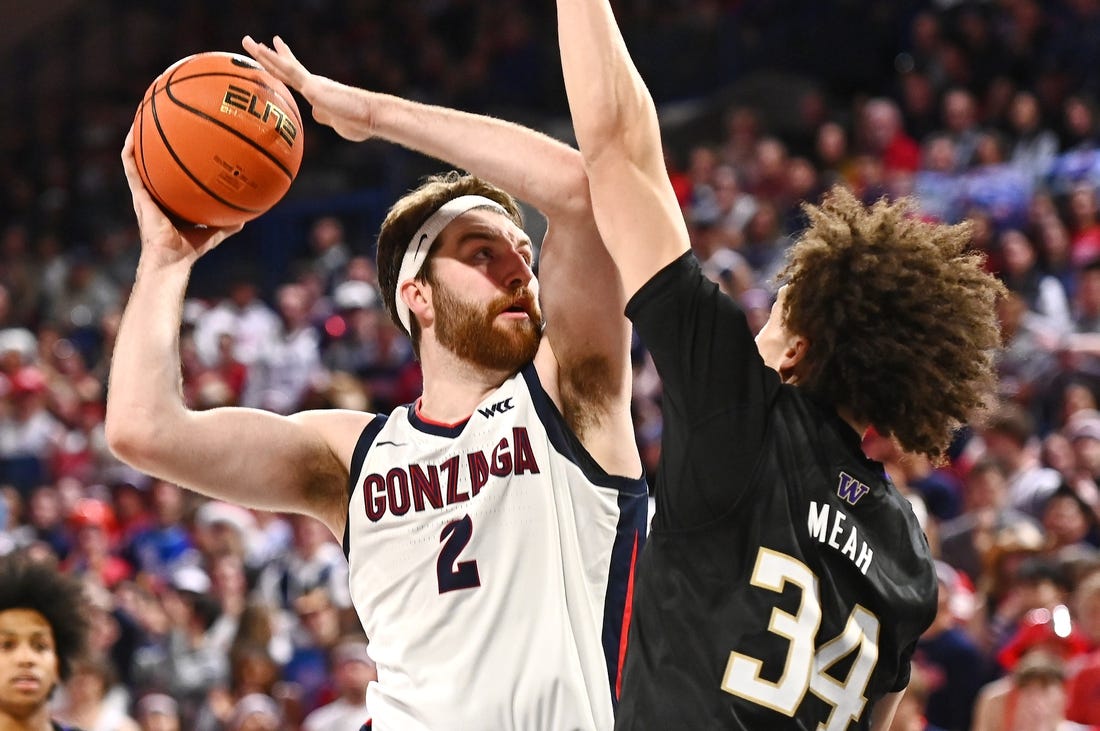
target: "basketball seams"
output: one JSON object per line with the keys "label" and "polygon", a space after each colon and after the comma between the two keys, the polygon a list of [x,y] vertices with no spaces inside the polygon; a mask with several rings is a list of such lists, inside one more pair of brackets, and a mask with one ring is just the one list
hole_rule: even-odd
{"label": "basketball seams", "polygon": [[171,65],[148,87],[135,119],[135,150],[139,174],[152,196],[169,216],[181,221],[222,226],[250,220],[270,209],[286,192],[295,179],[302,155],[302,117],[290,89],[259,67],[238,61],[237,55],[212,52],[192,55]]}
{"label": "basketball seams", "polygon": [[[200,181],[178,155],[164,132],[157,113],[155,95],[150,99],[153,120],[165,150],[172,158],[180,170],[200,189],[210,197],[229,208],[245,213],[254,214],[262,213],[262,210],[247,208],[229,202],[213,191]],[[171,77],[165,84],[163,91],[171,98],[169,87],[171,83]],[[185,108],[185,105],[177,105]]]}
{"label": "basketball seams", "polygon": [[[169,206],[162,202],[163,197],[157,194],[155,185],[146,165],[145,156],[145,146],[144,142],[146,107],[148,106],[155,119],[155,91],[149,97],[148,102],[142,104],[138,116],[138,139],[142,142],[139,146],[140,150],[139,168],[143,182],[158,204],[172,217],[182,220],[187,220]],[[164,139],[158,129],[158,134]]]}
{"label": "basketball seams", "polygon": [[252,82],[256,87],[266,90],[279,98],[284,104],[289,112],[293,114],[294,118],[300,130],[303,124],[297,104],[293,99],[293,95],[289,88],[284,85],[280,87],[273,86],[267,83],[259,76],[247,76],[218,70],[191,73],[186,76],[175,78],[175,72],[170,80],[166,83],[165,90],[169,82],[174,84],[193,79],[215,76],[224,76],[246,80]]}
{"label": "basketball seams", "polygon": [[[275,164],[292,182],[295,176],[281,161],[262,146],[236,129],[204,111],[181,101],[171,90],[171,86],[191,79],[215,77],[221,76],[229,78],[241,79],[252,83],[256,86],[272,92],[283,101],[282,96],[277,90],[252,77],[218,71],[196,73],[177,79],[178,68],[166,81],[163,91],[174,104],[220,127],[258,151]],[[301,130],[301,123],[295,115],[299,130]]]}

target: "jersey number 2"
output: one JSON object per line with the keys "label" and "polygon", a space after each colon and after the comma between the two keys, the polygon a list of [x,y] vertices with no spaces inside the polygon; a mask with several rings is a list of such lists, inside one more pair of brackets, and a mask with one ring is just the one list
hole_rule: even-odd
{"label": "jersey number 2", "polygon": [[464,517],[447,524],[440,533],[440,541],[443,545],[437,563],[438,590],[440,594],[451,591],[481,586],[476,561],[458,561],[458,557],[469,542],[473,532],[472,521],[468,514]]}
{"label": "jersey number 2", "polygon": [[[774,682],[760,678],[761,660],[732,651],[721,686],[724,691],[779,712],[788,717],[794,716],[808,689],[833,707],[826,721],[818,726],[819,731],[845,731],[851,722],[859,719],[866,703],[865,692],[878,658],[878,639],[880,623],[875,615],[858,605],[853,609],[841,634],[816,649],[814,643],[822,619],[817,578],[805,564],[786,554],[761,547],[758,553],[751,581],[754,586],[780,593],[788,582],[800,587],[802,595],[797,613],[793,615],[776,608],[772,610],[769,631],[786,639],[790,643],[782,676]],[[854,651],[858,653],[842,683],[826,673],[833,665]]]}

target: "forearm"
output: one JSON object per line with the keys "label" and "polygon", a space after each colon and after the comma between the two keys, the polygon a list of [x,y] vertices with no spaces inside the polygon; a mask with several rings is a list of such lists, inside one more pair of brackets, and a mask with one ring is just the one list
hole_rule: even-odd
{"label": "forearm", "polygon": [[653,100],[630,57],[608,0],[558,0],[558,27],[561,58],[569,106],[579,147],[586,161],[591,163],[604,153],[613,149],[624,151],[632,158],[651,155],[648,145],[649,136],[657,136],[657,118]]}
{"label": "forearm", "polygon": [[580,155],[575,149],[538,131],[499,119],[411,101],[393,96],[358,90],[367,96],[375,134],[379,137],[464,169],[504,189],[552,217],[569,212],[587,212],[587,184]]}
{"label": "forearm", "polygon": [[183,261],[166,264],[154,263],[150,257],[143,257],[120,326],[112,358],[107,403],[106,427],[109,442],[124,461],[135,461],[144,448],[160,442],[155,431],[172,429],[186,411],[182,398],[178,334],[180,328],[182,304],[190,273],[191,263]]}
{"label": "forearm", "polygon": [[901,691],[888,694],[879,700],[872,709],[871,726],[872,731],[888,731],[904,691]]}
{"label": "forearm", "polygon": [[600,233],[619,270],[627,299],[657,272],[688,249],[688,234],[682,214],[666,170],[659,126],[653,101],[628,53],[607,0],[558,0],[559,43],[569,104],[590,187],[591,203]]}

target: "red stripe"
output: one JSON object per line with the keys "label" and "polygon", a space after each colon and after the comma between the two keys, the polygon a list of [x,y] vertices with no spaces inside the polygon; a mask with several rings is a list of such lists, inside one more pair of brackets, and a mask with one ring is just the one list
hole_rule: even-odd
{"label": "red stripe", "polygon": [[637,554],[638,550],[638,533],[636,530],[632,550],[629,574],[623,614],[615,692],[615,698],[620,699],[623,669],[628,642],[628,634],[632,612],[633,589]]}
{"label": "red stripe", "polygon": [[418,398],[415,404],[415,413],[420,420],[431,425],[446,428],[454,428],[460,425],[470,418],[469,416],[452,423],[448,423],[435,420],[425,416],[421,410],[421,398]]}

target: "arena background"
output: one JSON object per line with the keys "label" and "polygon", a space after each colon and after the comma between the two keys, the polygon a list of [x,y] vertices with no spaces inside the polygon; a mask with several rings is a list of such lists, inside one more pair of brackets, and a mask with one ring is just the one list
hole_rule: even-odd
{"label": "arena background", "polygon": [[[919,651],[915,710],[940,728],[967,729],[980,686],[1011,674],[1028,644],[1049,641],[1057,606],[1069,606],[1079,644],[1061,644],[1067,659],[1043,671],[1061,680],[1097,658],[1100,593],[1085,577],[1099,573],[1100,347],[1079,336],[1100,333],[1100,222],[1096,199],[1100,162],[1096,101],[1100,88],[1100,2],[1096,0],[623,0],[614,3],[628,44],[658,103],[672,177],[700,259],[757,323],[772,301],[771,273],[803,222],[798,204],[841,182],[865,199],[914,194],[922,216],[975,223],[975,243],[1014,294],[1004,316],[997,417],[988,427],[963,430],[947,466],[920,464],[872,435],[867,444],[921,514],[940,558],[946,609]],[[139,242],[118,154],[137,105],[153,77],[182,56],[207,50],[240,51],[240,38],[283,36],[311,71],[357,86],[517,121],[572,141],[557,51],[553,3],[509,0],[220,0],[4,0],[0,37],[0,475],[7,517],[0,548],[41,550],[99,587],[101,674],[114,710],[142,716],[139,698],[164,691],[179,698],[185,728],[229,729],[247,695],[275,698],[288,730],[335,692],[324,671],[339,661],[335,634],[309,634],[310,601],[338,611],[341,635],[357,625],[338,586],[341,556],[314,550],[309,527],[209,502],[126,470],[108,455],[102,438],[102,411],[113,330],[133,276]],[[416,391],[418,368],[363,286],[373,282],[348,262],[373,255],[373,240],[388,205],[424,175],[447,167],[384,142],[349,143],[313,121],[299,98],[306,122],[302,170],[284,201],[199,263],[190,286],[186,325],[201,333],[204,314],[218,310],[235,281],[256,284],[262,309],[276,318],[285,284],[312,282],[303,373],[279,372],[279,357],[255,361],[195,345],[183,386],[193,407],[240,403],[282,410],[349,403],[384,410]],[[640,345],[635,350],[635,431],[653,482],[660,437],[659,382]],[[194,634],[195,656],[171,654],[172,591],[217,601],[191,601],[187,616],[215,622]],[[1071,714],[1100,708],[1094,685],[1069,686]],[[318,222],[332,216],[339,225],[335,259],[314,242]],[[357,310],[371,312],[366,341],[349,343],[347,334]],[[315,571],[296,594],[289,588],[302,565]],[[217,585],[222,570],[244,582],[237,590]],[[279,554],[323,557],[289,566]],[[527,210],[531,235],[541,233],[541,217]],[[244,378],[265,383],[265,393],[249,393]],[[265,670],[245,681],[251,660]],[[1037,114],[1015,116],[1031,99]],[[245,635],[268,622],[260,641]]]}

